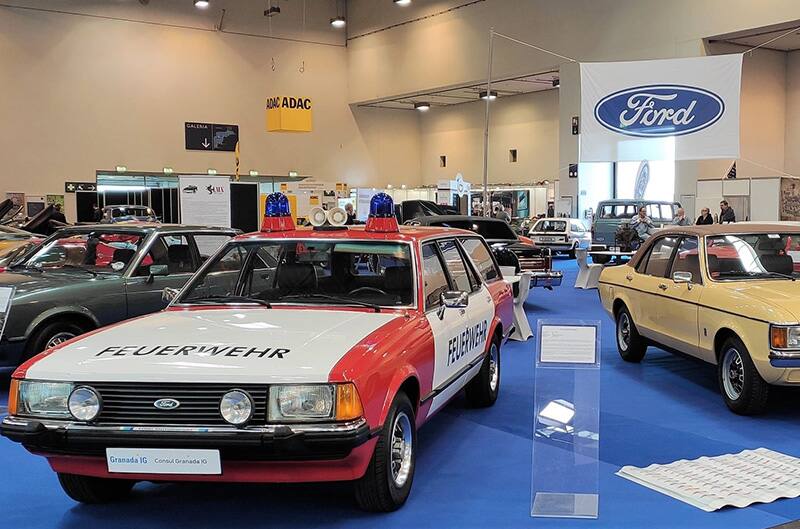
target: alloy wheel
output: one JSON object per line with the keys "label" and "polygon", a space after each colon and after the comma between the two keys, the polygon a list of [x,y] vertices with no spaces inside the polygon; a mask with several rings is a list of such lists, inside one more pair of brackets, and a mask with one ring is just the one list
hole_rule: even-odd
{"label": "alloy wheel", "polygon": [[630,347],[631,331],[631,324],[629,316],[626,312],[622,312],[619,317],[617,328],[617,339],[621,350],[626,351]]}
{"label": "alloy wheel", "polygon": [[48,349],[61,344],[75,337],[76,334],[69,332],[59,332],[52,336],[47,342],[44,349]]}
{"label": "alloy wheel", "polygon": [[730,348],[723,354],[722,376],[724,389],[729,399],[736,400],[740,397],[743,391],[744,383],[744,366],[741,354],[736,348]]}
{"label": "alloy wheel", "polygon": [[496,344],[492,343],[489,356],[489,385],[492,392],[496,391],[499,383],[499,352]]}
{"label": "alloy wheel", "polygon": [[401,488],[404,486],[409,477],[411,469],[413,456],[413,438],[411,422],[407,414],[401,411],[396,416],[392,426],[392,431],[390,449],[391,462],[390,460],[392,478],[396,487]]}

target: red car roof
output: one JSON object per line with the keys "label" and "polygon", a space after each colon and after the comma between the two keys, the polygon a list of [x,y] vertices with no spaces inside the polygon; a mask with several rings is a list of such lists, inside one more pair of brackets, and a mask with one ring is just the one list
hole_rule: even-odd
{"label": "red car roof", "polygon": [[233,240],[263,240],[280,238],[287,239],[329,239],[333,240],[352,239],[364,239],[406,241],[416,241],[441,235],[469,234],[474,236],[474,233],[466,230],[442,227],[400,226],[400,231],[387,233],[365,231],[364,226],[348,226],[344,229],[333,230],[329,229],[316,230],[309,227],[301,227],[294,230],[278,232],[253,232],[240,235]]}

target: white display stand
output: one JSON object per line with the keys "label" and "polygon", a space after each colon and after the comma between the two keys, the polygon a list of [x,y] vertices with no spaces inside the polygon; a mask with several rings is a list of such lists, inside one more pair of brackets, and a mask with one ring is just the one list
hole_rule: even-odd
{"label": "white display stand", "polygon": [[584,249],[576,249],[575,252],[578,268],[578,272],[575,283],[575,288],[588,289],[597,288],[600,275],[603,269],[603,264],[588,263],[588,251]]}
{"label": "white display stand", "polygon": [[599,513],[600,322],[577,320],[537,320],[534,399],[531,517],[597,518]]}

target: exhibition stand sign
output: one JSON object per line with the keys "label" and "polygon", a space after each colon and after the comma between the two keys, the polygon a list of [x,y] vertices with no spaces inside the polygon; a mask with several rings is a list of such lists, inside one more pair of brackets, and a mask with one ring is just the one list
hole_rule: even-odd
{"label": "exhibition stand sign", "polygon": [[533,517],[598,518],[599,509],[600,344],[600,322],[580,320],[539,320],[537,324],[534,396],[531,513]]}
{"label": "exhibition stand sign", "polygon": [[231,221],[230,182],[228,176],[179,176],[181,222],[184,224],[221,227],[230,227]]}
{"label": "exhibition stand sign", "polygon": [[580,162],[596,162],[656,160],[731,159],[740,157],[739,127],[742,54],[646,61],[593,63],[581,63],[581,105]]}

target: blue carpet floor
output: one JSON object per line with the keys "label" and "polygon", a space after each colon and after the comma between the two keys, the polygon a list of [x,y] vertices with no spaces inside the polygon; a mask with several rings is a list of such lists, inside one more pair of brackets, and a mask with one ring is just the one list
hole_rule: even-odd
{"label": "blue carpet floor", "polygon": [[602,313],[596,291],[574,290],[575,262],[562,260],[557,265],[565,271],[564,285],[553,292],[537,291],[530,296],[527,311],[533,324],[537,318],[581,318],[602,320],[600,514],[599,520],[562,520],[530,518],[531,450],[533,387],[533,338],[526,343],[509,343],[503,350],[502,393],[495,407],[478,411],[467,408],[459,398],[420,431],[417,471],[411,497],[405,507],[396,513],[378,516],[361,513],[353,506],[349,486],[341,484],[276,486],[272,485],[138,485],[130,501],[108,506],[77,506],[62,493],[55,477],[43,459],[30,455],[17,445],[0,438],[0,528],[202,528],[209,527],[332,528],[470,528],[474,527],[611,528],[767,528],[800,518],[800,499],[779,500],[771,504],[707,513],[613,475],[620,466],[670,462],[677,459],[729,453],[762,446],[800,457],[800,399],[795,391],[780,391],[770,414],[757,418],[740,418],[727,411],[717,391],[713,368],[651,348],[642,365],[624,364],[615,351],[612,322]]}

